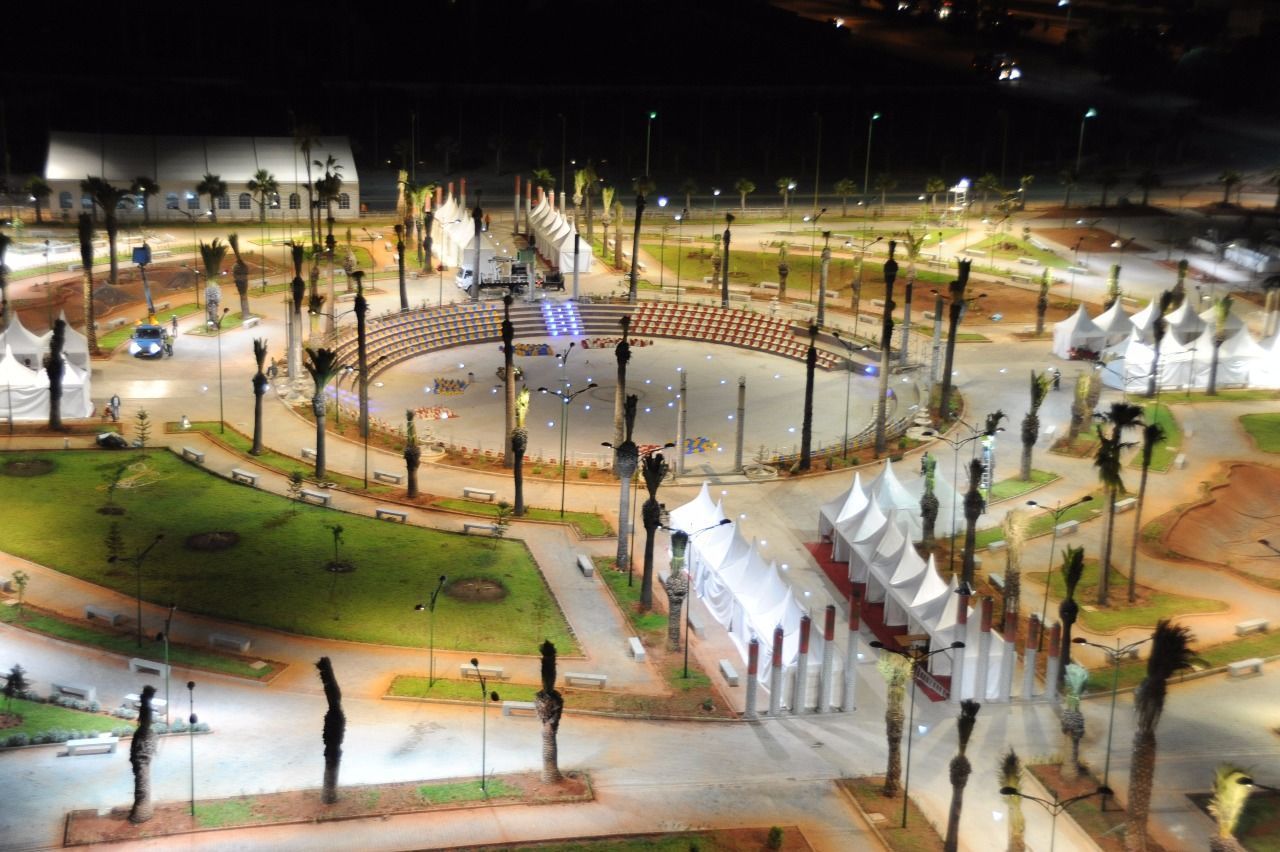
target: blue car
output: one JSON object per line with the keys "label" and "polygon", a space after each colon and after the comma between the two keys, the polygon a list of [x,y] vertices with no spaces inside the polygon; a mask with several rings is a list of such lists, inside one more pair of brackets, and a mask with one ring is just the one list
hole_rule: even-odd
{"label": "blue car", "polygon": [[164,327],[157,325],[141,324],[136,326],[129,342],[129,353],[135,357],[144,358],[159,358],[164,356],[166,336]]}

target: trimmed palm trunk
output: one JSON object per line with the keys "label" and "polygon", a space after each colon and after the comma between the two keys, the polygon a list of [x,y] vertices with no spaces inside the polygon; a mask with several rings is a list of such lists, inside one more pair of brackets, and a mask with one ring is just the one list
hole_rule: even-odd
{"label": "trimmed palm trunk", "polygon": [[158,737],[153,727],[153,710],[151,704],[156,692],[155,687],[148,685],[143,688],[140,697],[138,725],[131,740],[129,758],[134,778],[134,800],[129,816],[129,821],[134,824],[145,823],[152,818],[154,813],[151,798],[151,784],[150,767],[156,753]]}
{"label": "trimmed palm trunk", "polygon": [[527,448],[528,434],[525,424],[529,405],[530,393],[527,387],[522,387],[517,395],[515,410],[515,426],[512,432],[511,442],[513,455],[514,493],[515,501],[512,513],[517,517],[522,517],[526,510],[524,503],[523,464]]}
{"label": "trimmed palm trunk", "polygon": [[646,205],[645,196],[641,193],[637,193],[635,204],[635,214],[629,280],[629,303],[635,304],[638,297],[638,280],[637,276],[639,244],[642,217]]}
{"label": "trimmed palm trunk", "polygon": [[621,327],[621,338],[615,346],[615,357],[617,368],[617,381],[615,386],[613,443],[615,447],[620,446],[624,438],[624,405],[626,394],[627,367],[631,356],[629,340],[629,330],[630,318],[627,314],[618,319]]}
{"label": "trimmed palm trunk", "polygon": [[896,241],[890,240],[888,244],[888,258],[883,267],[883,274],[885,285],[884,309],[882,323],[879,384],[877,403],[875,407],[875,451],[878,457],[884,455],[886,448],[887,406],[892,339],[894,326],[893,313],[896,306],[893,300],[893,293],[898,267],[894,255],[896,248]]}
{"label": "trimmed palm trunk", "polygon": [[94,300],[93,259],[93,224],[91,214],[81,213],[78,219],[78,236],[83,276],[83,288],[82,293],[84,322],[88,348],[91,354],[99,354],[99,349],[96,325],[96,314]]}
{"label": "trimmed palm trunk", "polygon": [[[629,548],[629,531],[632,521],[631,517],[630,492],[633,477],[639,464],[638,449],[632,438],[638,395],[628,395],[624,405],[624,441],[615,448],[615,471],[620,481],[619,520],[618,544],[616,554],[616,565],[619,570],[628,569],[631,564],[632,555]],[[652,606],[652,592],[651,585],[647,580],[641,584],[640,609],[647,612]]]}
{"label": "trimmed palm trunk", "polygon": [[235,259],[232,269],[233,280],[240,300],[240,310],[242,321],[250,316],[248,293],[249,287],[249,270],[240,253],[238,234],[232,232],[228,237],[228,242],[233,252]]}
{"label": "trimmed palm trunk", "polygon": [[1062,626],[1061,663],[1059,668],[1060,678],[1064,676],[1066,668],[1071,663],[1072,629],[1078,617],[1079,605],[1074,599],[1074,595],[1083,573],[1084,565],[1084,551],[1082,547],[1068,547],[1064,550],[1060,571],[1065,587],[1064,595],[1059,605],[1059,618]]}
{"label": "trimmed palm trunk", "polygon": [[345,735],[346,718],[341,704],[341,691],[336,679],[330,659],[324,655],[316,664],[323,687],[328,707],[324,718],[322,738],[324,745],[324,760],[325,762],[321,802],[325,804],[334,804],[338,798],[337,791],[339,771],[342,754],[342,746]]}
{"label": "trimmed palm trunk", "polygon": [[809,327],[809,336],[810,340],[806,355],[806,379],[802,419],[801,446],[798,460],[793,470],[797,472],[808,471],[811,466],[814,386],[817,358],[816,337],[819,329],[816,323],[811,323]]}
{"label": "trimmed palm trunk", "polygon": [[514,325],[510,318],[510,310],[513,299],[509,292],[503,298],[503,317],[501,329],[504,363],[503,375],[504,385],[504,433],[508,438],[508,443],[504,448],[503,459],[504,467],[510,468],[514,467],[514,453],[510,441],[514,437],[516,399],[514,353]]}
{"label": "trimmed palm trunk", "polygon": [[268,384],[268,380],[263,369],[268,349],[267,340],[263,338],[255,338],[253,342],[253,349],[256,366],[256,371],[252,379],[252,384],[254,396],[254,420],[253,443],[250,453],[254,455],[260,455],[263,451],[263,400]]}
{"label": "trimmed palm trunk", "polygon": [[967,260],[959,260],[958,265],[958,278],[949,284],[949,294],[950,298],[948,336],[946,345],[942,388],[939,406],[939,416],[942,421],[950,420],[950,406],[952,390],[952,377],[957,334],[964,303],[964,294],[967,286],[971,262]]}
{"label": "trimmed palm trunk", "polygon": [[924,462],[924,489],[920,502],[922,526],[922,546],[926,551],[931,550],[935,544],[935,529],[940,506],[939,501],[934,491],[936,480],[936,459],[930,454],[926,454]]}
{"label": "trimmed palm trunk", "polygon": [[1060,718],[1060,728],[1066,740],[1067,752],[1060,765],[1060,774],[1064,780],[1072,781],[1079,777],[1081,769],[1079,758],[1080,743],[1085,733],[1085,718],[1080,708],[1080,701],[1083,690],[1088,678],[1088,671],[1082,666],[1072,663],[1065,668],[1063,696],[1064,705]]}
{"label": "trimmed palm trunk", "polygon": [[535,708],[542,727],[542,767],[541,780],[545,783],[558,783],[563,779],[558,766],[558,751],[557,736],[564,705],[563,696],[555,689],[556,673],[556,650],[554,644],[547,640],[541,646],[541,675],[542,687],[535,696]]}
{"label": "trimmed palm trunk", "polygon": [[[396,244],[398,271],[400,310],[407,311],[409,307],[406,278],[406,264],[404,239],[405,231],[405,226],[398,222],[394,227],[397,240]],[[477,269],[476,273],[478,281],[479,272]]]}
{"label": "trimmed palm trunk", "polygon": [[735,218],[731,213],[725,213],[726,225],[721,242],[722,256],[719,271],[721,283],[721,306],[724,310],[729,308],[729,286],[728,282],[730,270],[729,256],[731,237],[731,226]]}
{"label": "trimmed palm trunk", "polygon": [[955,852],[958,848],[958,839],[963,800],[964,790],[972,770],[966,751],[981,705],[979,702],[967,699],[961,702],[961,710],[957,725],[959,748],[957,755],[951,760],[949,767],[950,782],[952,786],[952,796],[944,845],[944,852]]}
{"label": "trimmed palm trunk", "polygon": [[[646,610],[652,607],[652,583],[654,571],[654,542],[656,531],[660,525],[662,508],[657,499],[657,493],[662,481],[667,474],[669,467],[661,453],[652,453],[645,456],[641,465],[643,479],[648,496],[642,507],[642,517],[645,530],[645,538],[641,597],[641,607]],[[678,626],[675,645],[678,647]],[[669,607],[669,619],[672,611]]]}
{"label": "trimmed palm trunk", "polygon": [[1093,465],[1098,469],[1099,480],[1107,492],[1107,521],[1104,531],[1102,552],[1099,569],[1098,596],[1098,606],[1109,606],[1111,563],[1114,539],[1116,504],[1121,494],[1127,493],[1121,475],[1122,465],[1121,458],[1123,451],[1131,445],[1123,441],[1124,429],[1139,424],[1143,410],[1137,406],[1122,402],[1111,403],[1110,411],[1104,418],[1110,425],[1110,434],[1105,432],[1100,424],[1094,427],[1099,441]]}
{"label": "trimmed palm trunk", "polygon": [[977,523],[986,507],[980,488],[983,466],[981,460],[975,458],[969,462],[969,488],[963,499],[963,510],[966,523],[962,567],[962,582],[972,589],[975,581],[975,567],[974,554],[976,543],[976,533]]}
{"label": "trimmed palm trunk", "polygon": [[1215,768],[1214,794],[1208,808],[1216,823],[1217,831],[1210,839],[1209,852],[1245,852],[1244,846],[1236,839],[1235,832],[1253,787],[1245,770],[1232,764],[1222,764]]}
{"label": "trimmed palm trunk", "polygon": [[1043,335],[1046,316],[1049,303],[1050,280],[1048,270],[1046,268],[1041,277],[1036,303],[1036,320],[1035,333],[1037,337]]}
{"label": "trimmed palm trunk", "polygon": [[1167,331],[1167,323],[1165,315],[1176,298],[1174,292],[1166,290],[1162,292],[1155,306],[1156,315],[1152,324],[1153,346],[1153,352],[1151,369],[1148,378],[1147,397],[1155,397],[1157,393],[1160,355],[1162,343]]}
{"label": "trimmed palm trunk", "polygon": [[1031,481],[1034,446],[1038,438],[1040,423],[1037,413],[1047,394],[1050,384],[1049,376],[1044,373],[1038,374],[1033,370],[1030,370],[1030,404],[1029,409],[1021,424],[1022,455],[1020,477],[1023,482]]}
{"label": "trimmed palm trunk", "polygon": [[65,373],[65,364],[63,353],[65,343],[66,323],[62,318],[55,321],[50,343],[50,349],[45,366],[49,382],[49,430],[60,431],[64,428],[61,415],[61,403],[63,395],[63,381]]}
{"label": "trimmed palm trunk", "polygon": [[1164,428],[1157,422],[1152,422],[1143,426],[1143,439],[1141,451],[1141,476],[1135,511],[1135,521],[1131,547],[1131,554],[1128,584],[1128,600],[1131,604],[1136,602],[1136,583],[1138,546],[1140,540],[1142,515],[1150,468],[1154,450],[1165,438]]}
{"label": "trimmed palm trunk", "polygon": [[689,537],[684,531],[677,531],[672,534],[672,558],[670,566],[670,574],[664,584],[668,597],[668,614],[667,618],[668,650],[675,651],[682,649],[680,630],[682,612],[690,587],[690,578],[685,570],[685,558]]}
{"label": "trimmed palm trunk", "polygon": [[[1208,383],[1207,394],[1211,396],[1217,395],[1217,377],[1220,352],[1220,348],[1229,336],[1227,322],[1230,316],[1233,299],[1229,296],[1225,296],[1218,300],[1214,307],[1215,325],[1212,343],[1211,367]],[[1194,374],[1190,381],[1194,384]]]}
{"label": "trimmed palm trunk", "polygon": [[302,267],[305,255],[305,247],[294,242],[291,247],[291,257],[295,272],[290,284],[290,292],[293,309],[291,318],[292,338],[292,345],[289,359],[290,381],[296,383],[299,377],[302,360],[302,350],[301,333],[302,329],[301,308],[305,297],[306,285],[302,275]]}
{"label": "trimmed palm trunk", "polygon": [[327,385],[337,373],[339,366],[337,354],[333,351],[325,348],[316,349],[306,348],[304,366],[312,378],[314,386],[312,405],[316,428],[316,443],[315,478],[323,483],[327,475],[326,464],[326,431],[325,426],[326,410],[324,393]]}
{"label": "trimmed palm trunk", "polygon": [[418,495],[418,473],[421,457],[421,448],[418,442],[415,420],[415,413],[413,409],[406,409],[406,430],[405,445],[402,452],[406,466],[407,497],[414,500]]}
{"label": "trimmed palm trunk", "polygon": [[[1004,799],[1006,804],[1008,833],[1006,852],[1025,852],[1025,819],[1021,804],[1022,798],[1018,795],[1005,795]],[[1023,772],[1021,760],[1011,747],[1001,759],[998,770],[1002,790],[1008,787],[1017,793],[1021,790]]]}
{"label": "trimmed palm trunk", "polygon": [[892,798],[897,796],[901,788],[900,780],[902,772],[901,749],[905,717],[903,706],[908,682],[911,672],[911,663],[897,654],[881,653],[876,665],[887,683],[885,725],[888,754],[884,783],[882,792],[885,797]]}

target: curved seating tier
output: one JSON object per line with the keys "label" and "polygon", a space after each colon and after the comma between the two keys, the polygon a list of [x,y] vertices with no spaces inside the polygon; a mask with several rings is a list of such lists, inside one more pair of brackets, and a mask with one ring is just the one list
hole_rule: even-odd
{"label": "curved seating tier", "polygon": [[[806,360],[808,345],[793,334],[791,326],[784,321],[752,312],[699,305],[681,305],[665,303],[647,303],[638,305],[632,316],[631,333],[636,335],[688,338],[758,350],[799,360]],[[818,350],[818,365],[828,370],[837,365],[836,355]]]}
{"label": "curved seating tier", "polygon": [[[502,314],[500,308],[487,303],[458,303],[441,307],[409,311],[373,320],[368,325],[366,333],[367,359],[371,363],[381,360],[377,373],[402,360],[437,349],[500,340]],[[351,331],[339,341],[335,347],[341,363],[353,364],[357,357],[356,335]]]}

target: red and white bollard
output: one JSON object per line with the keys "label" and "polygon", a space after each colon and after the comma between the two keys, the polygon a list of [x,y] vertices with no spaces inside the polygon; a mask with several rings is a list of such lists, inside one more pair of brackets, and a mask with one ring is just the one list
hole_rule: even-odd
{"label": "red and white bollard", "polygon": [[[953,662],[953,671],[949,696],[950,703],[958,703],[965,697],[963,694],[967,648],[957,649],[956,658]],[[960,594],[957,607],[956,632],[957,640],[967,644],[971,641],[968,632],[968,619],[970,607],[970,596],[966,594]]]}
{"label": "red and white bollard", "polygon": [[819,677],[817,703],[815,713],[826,713],[829,709],[829,698],[831,691],[831,680],[833,668],[836,609],[834,605],[826,606],[823,633],[823,649]]}
{"label": "red and white bollard", "polygon": [[857,671],[860,643],[860,620],[862,601],[862,594],[855,589],[851,591],[849,599],[848,644],[843,674],[843,694],[841,706],[842,712],[853,712],[856,708],[856,693]]}
{"label": "red and white bollard", "polygon": [[1024,666],[1021,695],[1023,700],[1029,701],[1034,699],[1036,666],[1041,629],[1040,615],[1033,613],[1028,620],[1028,631],[1024,653]]}
{"label": "red and white bollard", "polygon": [[800,625],[799,652],[795,675],[791,705],[791,714],[802,714],[807,712],[807,679],[808,657],[810,640],[811,619],[806,615],[801,618]]}
{"label": "red and white bollard", "polygon": [[978,638],[978,647],[977,668],[974,681],[973,697],[975,701],[986,703],[991,649],[991,632],[993,616],[993,599],[989,596],[985,596],[981,599],[980,630]]}
{"label": "red and white bollard", "polygon": [[759,651],[759,640],[753,637],[748,643],[748,663],[744,717],[748,720],[754,720],[758,718],[756,707],[758,683]]}
{"label": "red and white bollard", "polygon": [[773,639],[773,650],[771,664],[769,714],[774,717],[780,714],[782,704],[783,644],[784,629],[780,626],[775,628]]}
{"label": "red and white bollard", "polygon": [[1012,697],[1012,691],[1016,658],[1016,639],[1017,615],[1014,610],[1006,608],[1001,661],[998,701],[1010,701]]}
{"label": "red and white bollard", "polygon": [[1051,702],[1057,703],[1058,697],[1058,688],[1061,669],[1061,622],[1055,622],[1050,630],[1047,651],[1048,655],[1047,659],[1045,689],[1044,696]]}

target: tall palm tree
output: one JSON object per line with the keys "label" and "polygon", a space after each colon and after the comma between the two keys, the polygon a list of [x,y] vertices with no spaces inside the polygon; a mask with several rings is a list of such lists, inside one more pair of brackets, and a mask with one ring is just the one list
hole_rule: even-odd
{"label": "tall palm tree", "polygon": [[402,453],[406,466],[407,497],[414,500],[418,495],[418,473],[421,457],[421,448],[419,444],[415,421],[415,413],[413,409],[407,409],[405,413],[406,419],[405,444]]}
{"label": "tall palm tree", "polygon": [[241,318],[246,319],[250,316],[248,295],[249,285],[249,270],[240,253],[238,234],[232,231],[227,239],[235,258],[232,270],[233,280],[239,297]]}
{"label": "tall palm tree", "polygon": [[318,243],[317,235],[318,225],[315,215],[317,210],[315,202],[311,168],[312,164],[311,154],[314,147],[319,145],[318,131],[313,126],[305,125],[300,126],[295,123],[293,132],[295,144],[301,153],[306,172],[306,189],[308,197],[308,223],[310,231],[310,246],[314,248]]}
{"label": "tall palm tree", "polygon": [[746,204],[748,195],[756,191],[757,188],[754,182],[747,178],[740,178],[735,181],[734,187],[735,191],[739,193],[740,199],[740,210],[745,215],[747,208]]}
{"label": "tall palm tree", "polygon": [[1079,746],[1085,732],[1085,718],[1080,708],[1081,695],[1089,676],[1088,670],[1075,662],[1065,666],[1063,695],[1064,705],[1060,718],[1060,728],[1066,740],[1067,752],[1063,757],[1060,767],[1060,775],[1067,780],[1074,780],[1080,776]]}
{"label": "tall palm tree", "polygon": [[951,761],[949,767],[949,775],[952,788],[952,796],[944,845],[945,852],[955,852],[958,848],[958,838],[963,800],[964,790],[972,770],[966,751],[981,704],[975,700],[966,699],[961,701],[961,707],[957,725],[959,744],[958,752]]}
{"label": "tall palm tree", "polygon": [[[332,205],[338,199],[344,182],[340,172],[344,169],[332,154],[328,154],[323,162],[317,159],[313,164],[324,169],[324,175],[316,180],[317,201],[325,207],[327,229],[326,244],[332,252],[333,244],[333,231],[334,219]],[[319,216],[317,209],[317,224]]]}
{"label": "tall palm tree", "polygon": [[409,307],[408,300],[405,263],[406,263],[404,238],[405,226],[398,222],[393,225],[396,238],[396,243],[400,307],[401,312],[407,311]]}
{"label": "tall palm tree", "polygon": [[858,185],[856,181],[847,177],[839,180],[833,185],[834,191],[840,196],[842,205],[842,217],[848,217],[848,197],[857,193],[858,189]]}
{"label": "tall palm tree", "polygon": [[1142,426],[1143,436],[1140,453],[1142,469],[1135,511],[1135,521],[1131,547],[1131,554],[1128,583],[1128,600],[1131,604],[1136,602],[1136,562],[1140,538],[1142,514],[1148,480],[1148,476],[1154,450],[1166,437],[1165,430],[1159,422],[1153,421]]}
{"label": "tall palm tree", "polygon": [[325,804],[335,803],[338,798],[337,791],[339,771],[342,754],[342,746],[345,735],[346,720],[341,701],[341,692],[329,656],[322,656],[316,664],[327,702],[327,710],[324,717],[322,738],[324,745],[324,769],[321,801]]}
{"label": "tall palm tree", "polygon": [[787,289],[787,282],[789,275],[790,268],[788,260],[788,246],[786,241],[781,241],[779,246],[777,268],[779,279],[779,302],[785,302]]}
{"label": "tall palm tree", "polygon": [[1072,192],[1078,183],[1078,176],[1074,169],[1067,168],[1061,171],[1058,176],[1059,184],[1064,187],[1065,191],[1063,206],[1064,209],[1069,208]]}
{"label": "tall palm tree", "polygon": [[527,387],[522,387],[516,396],[514,427],[512,433],[511,442],[513,459],[514,487],[515,500],[513,514],[517,517],[522,517],[525,513],[523,485],[523,462],[527,448],[528,434],[525,423],[529,404],[530,393]]}
{"label": "tall palm tree", "polygon": [[1046,316],[1049,305],[1049,294],[1052,283],[1051,274],[1046,266],[1040,279],[1036,303],[1036,320],[1035,333],[1037,337],[1043,335]]}
{"label": "tall palm tree", "polygon": [[210,214],[212,222],[217,223],[217,200],[225,196],[227,192],[227,183],[217,174],[205,173],[195,188],[196,195],[208,195],[210,200]]}
{"label": "tall palm tree", "polygon": [[1074,598],[1075,591],[1082,577],[1084,568],[1084,551],[1082,547],[1066,547],[1063,552],[1060,571],[1064,584],[1064,595],[1059,605],[1059,617],[1062,627],[1062,633],[1060,677],[1064,676],[1066,668],[1070,662],[1072,628],[1078,617],[1079,605]]}
{"label": "tall palm tree", "polygon": [[[656,498],[659,487],[669,471],[669,466],[661,453],[655,452],[644,456],[641,465],[641,473],[648,496],[642,507],[642,519],[645,531],[645,538],[642,583],[640,597],[642,610],[648,610],[652,603],[652,584],[654,572],[654,541],[657,530],[661,523],[662,506]],[[668,609],[669,619],[674,617],[676,621],[676,647],[678,647],[678,603],[672,599]]]}
{"label": "tall palm tree", "polygon": [[314,393],[312,399],[312,406],[316,424],[316,444],[315,477],[322,482],[326,479],[325,424],[325,389],[330,381],[338,374],[340,367],[339,359],[336,352],[326,348],[314,349],[306,347],[304,366],[314,382]]}
{"label": "tall palm tree", "polygon": [[815,375],[817,359],[816,339],[818,332],[817,322],[812,322],[809,327],[809,344],[806,354],[806,379],[802,419],[801,446],[798,460],[793,470],[797,472],[807,471],[811,468],[813,408]]}
{"label": "tall palm tree", "polygon": [[587,227],[587,237],[589,245],[594,240],[594,197],[599,188],[600,178],[592,162],[588,161],[585,167],[582,171],[584,180],[583,188],[584,192]]}
{"label": "tall palm tree", "polygon": [[65,344],[66,322],[60,318],[54,322],[50,343],[50,350],[44,365],[49,382],[49,411],[48,426],[51,431],[61,431],[63,427],[61,416],[61,402],[63,394],[63,380],[65,372],[65,364],[63,353]]}
{"label": "tall palm tree", "polygon": [[1163,185],[1161,176],[1149,167],[1141,171],[1134,179],[1135,185],[1142,191],[1141,204],[1143,207],[1147,207],[1151,190],[1159,188]]}
{"label": "tall palm tree", "polygon": [[122,200],[129,194],[128,190],[114,186],[103,178],[90,176],[80,183],[81,189],[90,195],[94,202],[95,206],[102,209],[104,226],[107,231],[110,259],[110,269],[109,282],[114,285],[118,280],[118,260],[116,251],[118,232],[118,222],[117,209]]}
{"label": "tall palm tree", "polygon": [[130,761],[134,778],[134,799],[129,816],[129,821],[134,824],[145,823],[153,817],[154,811],[151,799],[151,782],[150,767],[157,750],[158,737],[153,725],[154,712],[151,705],[156,691],[155,687],[146,684],[143,689],[140,698],[138,722],[130,744]]}
{"label": "tall palm tree", "polygon": [[627,369],[631,356],[629,338],[630,317],[624,314],[619,320],[621,335],[618,342],[615,346],[615,357],[617,372],[614,404],[613,443],[615,447],[620,446],[624,439],[625,433],[625,408],[627,373]]}
{"label": "tall palm tree", "polygon": [[939,509],[939,501],[934,491],[936,483],[936,458],[931,454],[926,454],[923,464],[924,470],[924,486],[920,503],[923,534],[922,547],[927,551],[932,550],[935,542],[935,530]]}
{"label": "tall palm tree", "polygon": [[1252,789],[1246,770],[1232,764],[1221,764],[1216,767],[1213,789],[1213,796],[1209,804],[1209,811],[1216,823],[1217,833],[1210,839],[1209,852],[1245,852],[1245,847],[1235,838],[1235,831]]}
{"label": "tall palm tree", "polygon": [[1175,285],[1172,289],[1174,296],[1170,304],[1170,309],[1177,309],[1182,305],[1186,295],[1186,288],[1185,283],[1189,267],[1188,261],[1184,258],[1177,263],[1177,273]]}
{"label": "tall palm tree", "polygon": [[[1217,376],[1220,352],[1220,348],[1229,336],[1227,323],[1230,317],[1233,299],[1227,295],[1218,299],[1214,305],[1214,321],[1213,344],[1210,374],[1208,383],[1207,394],[1211,396],[1217,395]],[[1194,383],[1194,375],[1190,380]]]}
{"label": "tall palm tree", "polygon": [[[1098,606],[1109,606],[1111,558],[1114,535],[1115,505],[1121,494],[1126,493],[1121,474],[1122,469],[1121,454],[1132,444],[1123,440],[1124,431],[1129,428],[1141,426],[1143,410],[1139,406],[1124,402],[1113,402],[1108,412],[1100,417],[1105,422],[1095,425],[1098,442],[1093,464],[1098,472],[1099,480],[1107,493],[1107,522],[1104,532],[1102,555],[1099,567],[1098,596]],[[1109,432],[1103,430],[1104,423],[1110,426]]]}
{"label": "tall palm tree", "polygon": [[958,278],[949,284],[950,303],[949,308],[949,325],[939,409],[939,419],[944,422],[950,419],[950,405],[952,389],[952,377],[954,358],[958,329],[964,304],[964,296],[968,281],[971,261],[961,259],[958,263]]}
{"label": "tall palm tree", "polygon": [[729,308],[729,295],[730,255],[731,227],[736,217],[731,213],[726,211],[725,216],[726,225],[721,238],[721,249],[722,253],[719,268],[721,287],[721,307],[725,309]]}
{"label": "tall palm tree", "polygon": [[1241,183],[1243,179],[1239,171],[1231,170],[1223,170],[1216,180],[1224,186],[1224,193],[1222,205],[1227,205],[1230,201],[1230,195],[1234,188]]}
{"label": "tall palm tree", "polygon": [[1022,558],[1030,524],[1030,512],[1022,508],[1014,508],[1007,512],[1001,525],[1004,538],[1007,543],[1006,552],[1005,581],[1003,592],[1003,606],[1001,622],[1007,624],[1011,618],[1016,622],[1020,608]]}
{"label": "tall palm tree", "polygon": [[1038,411],[1046,397],[1051,382],[1047,373],[1037,373],[1033,368],[1030,372],[1030,392],[1029,409],[1021,424],[1022,455],[1020,477],[1022,481],[1027,482],[1031,480],[1034,445],[1038,438],[1040,424]]}
{"label": "tall palm tree", "polygon": [[1153,346],[1152,366],[1148,378],[1147,397],[1156,397],[1159,375],[1159,362],[1162,343],[1168,328],[1165,316],[1168,312],[1175,298],[1173,291],[1163,291],[1158,299],[1152,324]]}
{"label": "tall palm tree", "polygon": [[622,255],[623,245],[622,234],[623,208],[620,201],[615,201],[613,208],[614,234],[615,234],[614,259],[614,267],[620,270],[623,266],[623,259]]}
{"label": "tall palm tree", "polygon": [[541,658],[541,678],[542,688],[535,694],[535,708],[542,727],[542,753],[543,761],[541,779],[544,783],[557,783],[563,779],[558,766],[558,729],[563,712],[564,702],[562,695],[555,687],[556,675],[556,650],[554,644],[547,640],[540,646]]}
{"label": "tall palm tree", "polygon": [[83,302],[84,328],[90,354],[98,354],[99,350],[96,325],[96,313],[94,301],[93,260],[93,223],[89,213],[80,213],[78,220],[78,237],[83,277],[83,287],[82,296]]}
{"label": "tall palm tree", "polygon": [[897,241],[890,240],[888,244],[888,257],[883,267],[885,291],[882,325],[879,375],[878,379],[879,387],[875,410],[875,451],[878,457],[886,452],[886,436],[890,362],[892,355],[892,341],[894,325],[893,315],[896,305],[893,298],[898,265],[894,256]]}
{"label": "tall palm tree", "polygon": [[549,194],[553,192],[556,184],[556,179],[550,170],[546,168],[536,168],[532,171],[530,182],[534,188],[540,189]]}
{"label": "tall palm tree", "polygon": [[52,194],[52,189],[45,179],[39,175],[33,175],[23,184],[23,189],[33,200],[37,224],[42,224],[42,206]]}
{"label": "tall palm tree", "polygon": [[639,243],[642,219],[646,204],[646,194],[652,191],[654,187],[653,183],[646,177],[636,178],[635,185],[636,196],[633,237],[631,247],[631,257],[629,279],[629,303],[635,304],[638,297],[638,280],[637,276],[638,266]]}
{"label": "tall palm tree", "polygon": [[156,181],[146,175],[134,177],[130,189],[131,194],[141,197],[144,216],[144,224],[149,224],[149,199],[160,192],[161,188]]}
{"label": "tall palm tree", "polygon": [[1143,852],[1148,848],[1147,833],[1157,749],[1156,732],[1164,707],[1169,679],[1176,673],[1190,666],[1195,656],[1189,644],[1195,640],[1191,630],[1185,626],[1172,624],[1168,619],[1161,619],[1154,629],[1146,676],[1135,693],[1134,706],[1136,721],[1131,762],[1127,828],[1125,836],[1125,849],[1129,852]]}
{"label": "tall palm tree", "polygon": [[[619,515],[620,521],[615,563],[619,570],[631,567],[633,554],[629,551],[628,531],[633,521],[630,516],[630,492],[633,478],[639,464],[638,448],[632,437],[637,404],[639,397],[630,393],[624,403],[624,440],[615,446],[615,474],[620,481]],[[652,589],[646,584],[641,588],[640,605],[641,611],[648,611],[652,605]]]}
{"label": "tall palm tree", "polygon": [[962,582],[972,589],[974,584],[976,567],[974,557],[977,523],[986,506],[981,490],[981,482],[983,471],[983,463],[981,459],[975,458],[969,462],[969,487],[963,498],[963,510],[966,523],[962,565]]}
{"label": "tall palm tree", "polygon": [[7,251],[12,242],[12,238],[6,234],[0,233],[0,322],[7,327],[10,317],[10,312],[7,293],[9,268],[6,264]]}
{"label": "tall palm tree", "polygon": [[884,172],[876,175],[872,182],[874,191],[880,195],[880,214],[883,216],[885,212],[887,193],[894,190],[897,185],[897,180]]}
{"label": "tall palm tree", "polygon": [[268,380],[264,372],[264,364],[268,350],[268,344],[266,338],[254,338],[253,343],[253,351],[257,370],[252,378],[252,384],[254,396],[254,420],[253,443],[250,451],[251,455],[260,455],[263,451],[263,400],[268,384]]}
{"label": "tall palm tree", "polygon": [[1005,852],[1025,852],[1025,820],[1021,805],[1022,797],[1017,795],[1021,790],[1023,775],[1022,763],[1015,750],[1011,747],[1000,759],[997,769],[997,776],[1000,782],[1001,789],[1012,789],[1015,794],[1004,796],[1007,812],[1008,838]]}
{"label": "tall palm tree", "polygon": [[218,238],[214,238],[209,245],[200,240],[199,249],[206,274],[206,304],[207,314],[210,320],[216,320],[220,301],[220,283],[221,267],[227,251],[227,246],[221,242]]}
{"label": "tall palm tree", "polygon": [[265,168],[259,168],[253,175],[246,185],[251,194],[256,195],[260,210],[260,222],[266,223],[266,211],[268,203],[272,202],[279,191],[279,182],[272,172]]}
{"label": "tall palm tree", "polygon": [[290,284],[291,303],[293,308],[291,318],[291,334],[293,350],[290,354],[290,382],[296,382],[302,347],[301,338],[301,307],[305,296],[306,284],[302,276],[302,269],[305,253],[305,247],[297,243],[291,243],[291,258],[295,272]]}
{"label": "tall palm tree", "polygon": [[793,188],[796,184],[795,179],[791,177],[780,177],[775,183],[783,202],[783,212],[785,216],[789,212],[790,200],[790,194]]}
{"label": "tall palm tree", "polygon": [[914,294],[914,288],[917,272],[917,263],[922,253],[926,233],[922,231],[919,235],[914,234],[909,228],[902,237],[902,243],[908,260],[907,273],[907,279],[905,287],[900,356],[900,362],[905,368],[909,359],[910,347],[911,317]]}
{"label": "tall palm tree", "polygon": [[903,706],[909,679],[913,672],[912,662],[896,654],[881,653],[877,661],[877,668],[886,681],[887,686],[885,720],[888,756],[884,784],[882,790],[883,795],[890,798],[896,797],[901,789],[900,778],[902,770],[901,747],[905,717]]}
{"label": "tall palm tree", "polygon": [[947,190],[946,182],[940,177],[933,176],[927,179],[924,190],[930,197],[930,207],[931,211],[936,212],[937,204],[937,195]]}
{"label": "tall palm tree", "polygon": [[990,194],[994,194],[999,195],[1002,191],[999,179],[995,174],[989,172],[979,177],[973,188],[979,193],[981,202],[980,215],[986,216],[988,207],[988,198]]}

